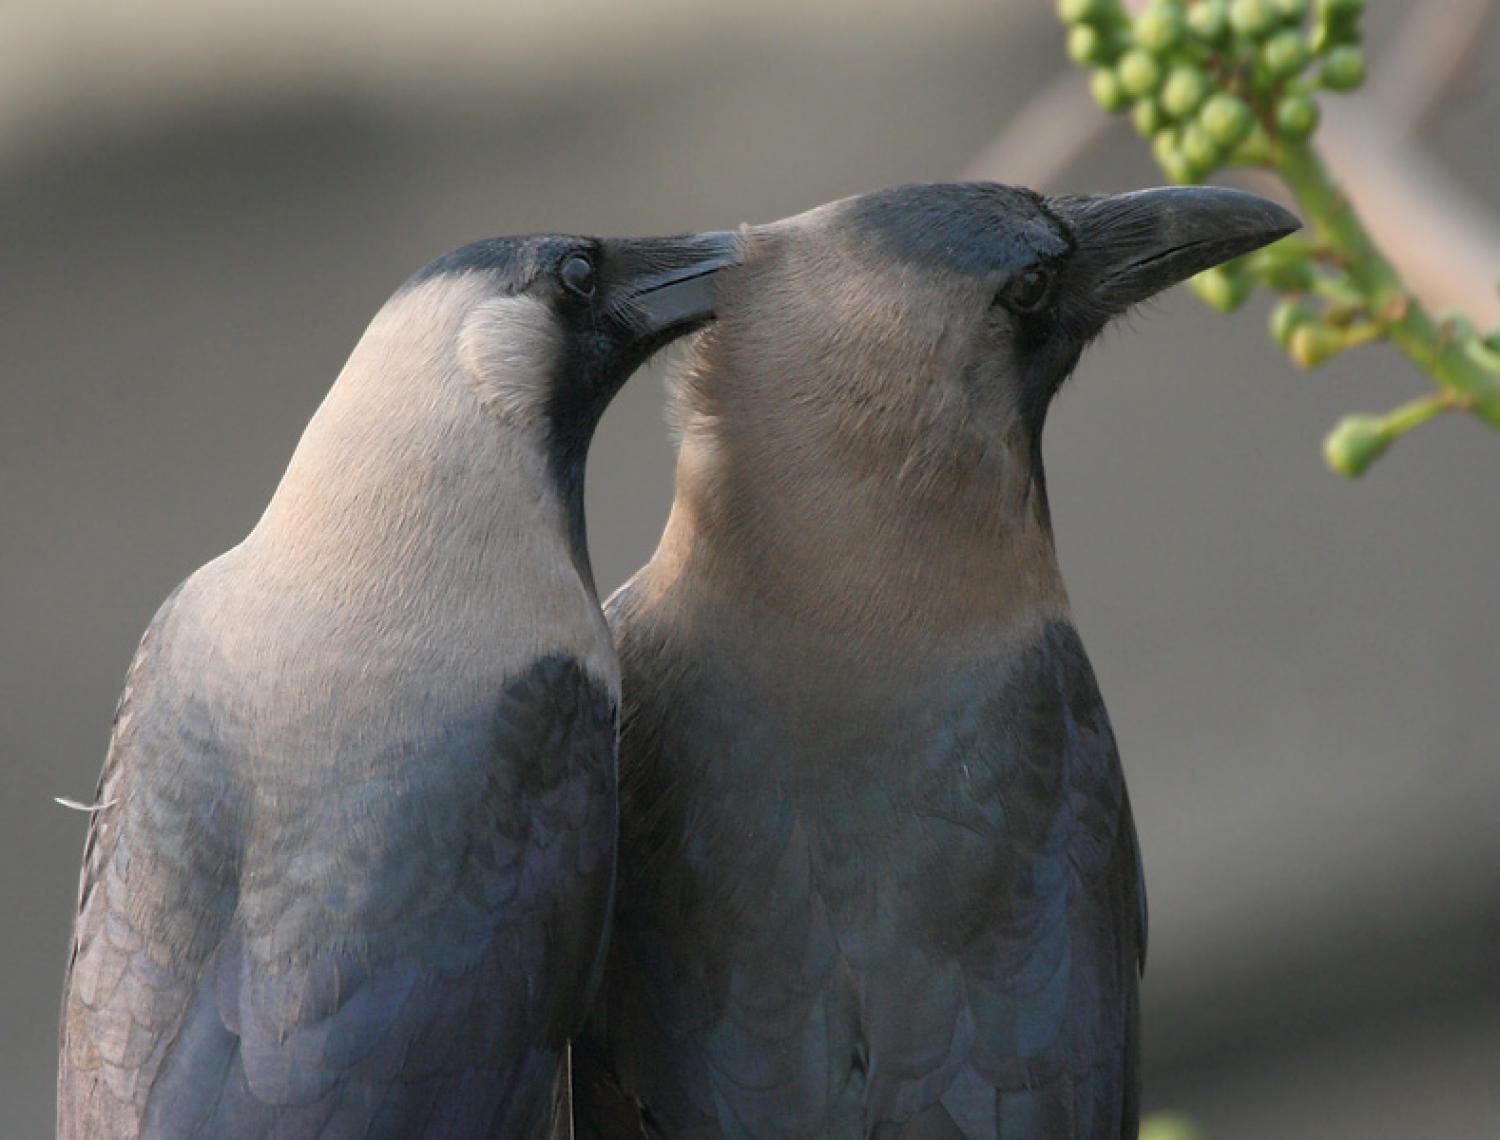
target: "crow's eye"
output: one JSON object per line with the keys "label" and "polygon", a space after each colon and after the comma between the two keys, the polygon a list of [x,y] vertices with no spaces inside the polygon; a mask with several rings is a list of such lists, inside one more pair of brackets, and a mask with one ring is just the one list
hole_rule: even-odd
{"label": "crow's eye", "polygon": [[1045,269],[1035,268],[1020,273],[1004,286],[999,299],[1010,310],[1023,314],[1034,314],[1045,306],[1051,297],[1052,281],[1051,273]]}
{"label": "crow's eye", "polygon": [[593,262],[587,257],[581,254],[575,254],[568,257],[561,266],[560,275],[565,286],[576,294],[585,297],[591,296],[594,292],[596,271]]}

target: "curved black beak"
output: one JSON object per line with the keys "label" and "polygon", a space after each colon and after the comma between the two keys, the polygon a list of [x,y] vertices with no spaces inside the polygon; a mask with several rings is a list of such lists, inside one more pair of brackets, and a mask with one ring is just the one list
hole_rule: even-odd
{"label": "curved black beak", "polygon": [[684,332],[714,316],[716,274],[736,260],[741,240],[739,233],[723,231],[664,238],[638,239],[620,242],[617,251],[621,263],[620,286],[612,308],[645,339]]}
{"label": "curved black beak", "polygon": [[1120,311],[1202,271],[1269,244],[1301,228],[1301,223],[1293,214],[1272,201],[1246,192],[1207,186],[1173,186],[1104,197],[1054,199],[1050,205],[1072,223],[1077,244],[1073,258],[1093,283],[1093,301],[1106,310]]}

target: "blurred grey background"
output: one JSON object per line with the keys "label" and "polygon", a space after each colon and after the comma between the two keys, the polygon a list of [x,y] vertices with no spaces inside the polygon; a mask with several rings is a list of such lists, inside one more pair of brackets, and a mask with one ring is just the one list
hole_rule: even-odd
{"label": "blurred grey background", "polygon": [[[0,743],[5,766],[0,857],[0,1134],[26,1138],[50,1133],[56,1014],[85,821],[51,797],[90,798],[126,664],[153,609],[181,577],[240,538],[258,517],[305,423],[372,313],[409,271],[453,245],[500,231],[646,233],[758,222],[888,183],[955,177],[1061,65],[1061,35],[1047,5],[1028,0],[759,0],[753,5],[654,0],[545,3],[152,0],[121,6],[62,2],[0,6]],[[1339,412],[1386,409],[1425,383],[1388,351],[1361,351],[1312,376],[1294,373],[1264,335],[1264,307],[1223,319],[1179,291],[1104,337],[1060,400],[1046,438],[1054,513],[1075,608],[1117,725],[1142,835],[1154,919],[1147,993],[1147,1103],[1192,1112],[1214,1137],[1500,1136],[1500,438],[1464,417],[1427,426],[1354,485],[1325,472],[1318,444]],[[592,459],[588,521],[601,588],[613,588],[649,555],[666,514],[672,469],[657,371],[638,378],[607,416]],[[1500,211],[1497,84],[1469,81],[1453,96],[1424,141],[1482,204]],[[1068,190],[1118,190],[1159,181],[1142,144],[1115,130],[1067,172]],[[1480,80],[1500,74],[1500,39],[1491,28],[1470,66]]]}

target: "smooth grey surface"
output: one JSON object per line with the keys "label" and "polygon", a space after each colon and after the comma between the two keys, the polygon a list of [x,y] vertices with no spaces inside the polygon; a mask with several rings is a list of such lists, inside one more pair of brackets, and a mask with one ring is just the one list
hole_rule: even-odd
{"label": "smooth grey surface", "polygon": [[[673,37],[661,57],[596,75],[582,66],[540,87],[443,84],[426,100],[379,99],[339,82],[170,100],[137,117],[78,112],[0,153],[0,742],[5,762],[0,899],[8,919],[0,987],[0,1094],[7,1136],[43,1136],[50,1127],[57,1001],[85,822],[50,799],[91,793],[126,664],[148,617],[177,580],[245,534],[270,494],[302,427],[376,307],[409,272],[440,251],[488,233],[536,230],[637,233],[725,227],[901,180],[952,178],[1059,59],[1060,40],[1045,13],[1019,25],[996,6],[912,34],[868,17],[847,36],[791,40],[775,24],[720,40]],[[1226,320],[1180,291],[1104,338],[1062,396],[1046,438],[1052,505],[1076,616],[1116,724],[1145,852],[1154,928],[1146,985],[1147,1102],[1192,1110],[1218,1138],[1478,1134],[1500,1127],[1500,832],[1491,821],[1500,805],[1499,439],[1465,418],[1429,425],[1354,485],[1328,475],[1317,454],[1323,432],[1343,410],[1379,410],[1422,390],[1422,379],[1387,351],[1364,351],[1309,377],[1293,371],[1263,335],[1263,308]],[[618,583],[651,552],[670,493],[671,462],[656,376],[641,376],[607,415],[591,461],[590,532],[601,588]],[[1489,141],[1500,88],[1471,82],[1432,139],[1477,194],[1500,210],[1500,161]],[[1120,190],[1160,180],[1139,143],[1119,134],[1068,178],[1069,190]],[[1473,74],[1496,75],[1500,41],[1492,28]]]}

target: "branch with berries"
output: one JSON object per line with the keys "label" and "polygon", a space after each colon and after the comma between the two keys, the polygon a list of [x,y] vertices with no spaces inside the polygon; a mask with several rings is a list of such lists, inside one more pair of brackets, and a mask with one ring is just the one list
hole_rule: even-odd
{"label": "branch with berries", "polygon": [[1151,0],[1135,15],[1118,0],[1057,0],[1071,60],[1092,70],[1093,97],[1107,112],[1128,114],[1168,176],[1179,183],[1202,182],[1224,167],[1249,167],[1277,175],[1297,202],[1309,230],[1195,278],[1191,285],[1203,300],[1226,313],[1237,308],[1261,285],[1280,295],[1271,317],[1271,334],[1297,365],[1310,369],[1355,346],[1386,340],[1432,377],[1436,389],[1385,414],[1347,415],[1325,439],[1324,454],[1333,470],[1352,477],[1363,473],[1395,440],[1441,413],[1462,409],[1500,430],[1500,328],[1484,334],[1462,315],[1435,317],[1410,293],[1330,174],[1313,141],[1321,117],[1319,95],[1356,90],[1366,77],[1360,30],[1366,0]]}

